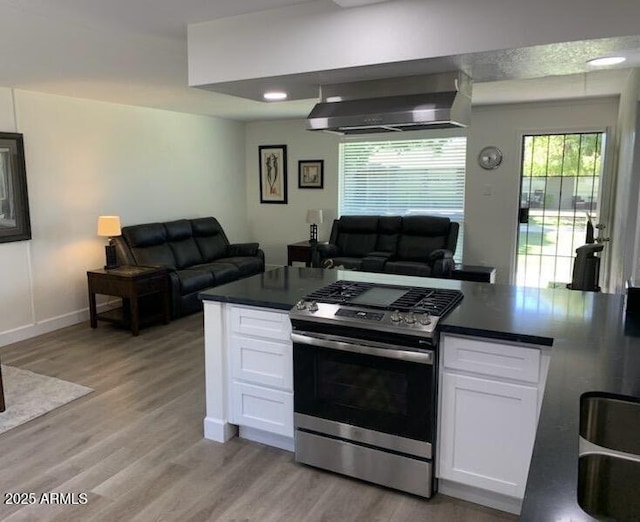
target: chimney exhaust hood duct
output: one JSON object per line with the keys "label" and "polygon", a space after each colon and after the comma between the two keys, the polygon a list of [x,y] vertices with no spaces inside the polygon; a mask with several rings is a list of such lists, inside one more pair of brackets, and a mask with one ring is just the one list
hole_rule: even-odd
{"label": "chimney exhaust hood duct", "polygon": [[471,102],[471,79],[461,72],[428,75],[325,85],[320,87],[320,102],[312,110],[307,119],[307,130],[315,131],[319,130],[344,134],[359,134],[441,128],[466,127],[470,124]]}

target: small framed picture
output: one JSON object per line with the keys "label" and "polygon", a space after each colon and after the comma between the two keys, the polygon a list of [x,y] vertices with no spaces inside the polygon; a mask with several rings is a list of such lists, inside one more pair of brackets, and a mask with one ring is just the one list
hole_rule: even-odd
{"label": "small framed picture", "polygon": [[324,160],[302,160],[298,162],[298,188],[308,188],[323,189],[323,168]]}
{"label": "small framed picture", "polygon": [[266,145],[264,146],[259,146],[260,176],[260,203],[266,203],[287,204],[287,149],[286,145]]}

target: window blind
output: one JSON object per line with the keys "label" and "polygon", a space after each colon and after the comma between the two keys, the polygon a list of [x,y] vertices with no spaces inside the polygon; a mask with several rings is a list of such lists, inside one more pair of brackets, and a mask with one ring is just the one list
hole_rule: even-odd
{"label": "window blind", "polygon": [[455,256],[456,262],[461,262],[464,230],[464,207],[466,140],[465,136],[408,140],[344,142],[340,144],[340,170],[339,215],[421,215],[445,216],[460,224],[460,232]]}

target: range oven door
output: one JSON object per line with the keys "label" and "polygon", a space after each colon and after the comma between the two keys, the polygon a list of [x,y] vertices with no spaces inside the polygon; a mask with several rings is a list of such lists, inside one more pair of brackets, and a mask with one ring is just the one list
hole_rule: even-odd
{"label": "range oven door", "polygon": [[429,498],[433,492],[432,446],[435,422],[435,391],[434,352],[375,342],[351,339],[322,333],[294,331],[291,336],[293,340],[295,455],[297,461]]}

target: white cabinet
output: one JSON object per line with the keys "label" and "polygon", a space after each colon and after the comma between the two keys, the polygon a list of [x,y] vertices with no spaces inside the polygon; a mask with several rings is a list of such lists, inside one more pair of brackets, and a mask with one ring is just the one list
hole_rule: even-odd
{"label": "white cabinet", "polygon": [[439,439],[439,477],[455,483],[519,499],[523,499],[536,430],[540,401],[544,387],[548,357],[538,346],[526,346],[447,335],[442,336],[441,349]]}
{"label": "white cabinet", "polygon": [[231,395],[232,407],[232,422],[239,425],[254,428],[271,433],[288,437],[293,437],[293,396],[292,392],[277,390],[236,381],[232,385]]}
{"label": "white cabinet", "polygon": [[230,421],[242,427],[252,428],[267,433],[293,438],[293,379],[291,331],[288,313],[233,305],[229,308],[228,321],[228,338],[229,362],[231,381],[229,398],[230,404]]}

